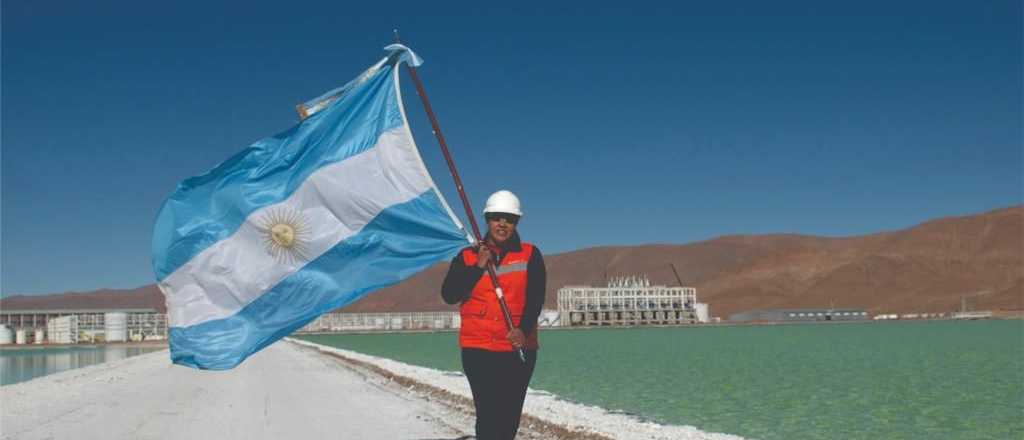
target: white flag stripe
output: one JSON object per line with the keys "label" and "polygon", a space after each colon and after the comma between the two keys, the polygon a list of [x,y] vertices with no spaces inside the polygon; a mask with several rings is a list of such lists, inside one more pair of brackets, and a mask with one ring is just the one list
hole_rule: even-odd
{"label": "white flag stripe", "polygon": [[[166,278],[160,285],[167,298],[170,326],[183,327],[232,316],[282,280],[348,237],[357,233],[387,207],[408,201],[433,188],[415,149],[407,127],[403,125],[382,134],[373,148],[338,163],[327,166],[315,172],[285,201],[254,211],[233,235],[207,248]],[[305,261],[289,261],[275,256],[267,249],[267,219],[280,212],[299,214],[301,224],[309,228],[308,234],[298,241],[304,247]]]}

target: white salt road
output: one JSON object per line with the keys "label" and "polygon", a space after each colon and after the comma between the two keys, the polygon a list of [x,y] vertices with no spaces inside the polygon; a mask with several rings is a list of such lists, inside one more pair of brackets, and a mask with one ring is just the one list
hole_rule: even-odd
{"label": "white salt road", "polygon": [[288,342],[279,342],[256,354],[234,370],[220,372],[200,371],[169,364],[167,351],[163,351],[47,376],[23,383],[0,387],[0,439],[188,439],[454,439],[466,433],[466,422],[444,420],[446,409],[417,397],[406,395],[346,367],[336,359]]}

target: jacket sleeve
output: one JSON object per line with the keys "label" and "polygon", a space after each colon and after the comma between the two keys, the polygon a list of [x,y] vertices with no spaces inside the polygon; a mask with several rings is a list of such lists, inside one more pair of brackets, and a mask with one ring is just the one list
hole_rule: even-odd
{"label": "jacket sleeve", "polygon": [[519,328],[528,336],[535,329],[537,322],[545,301],[546,281],[546,269],[542,255],[539,249],[534,246],[527,268],[526,302],[524,306],[523,316],[520,322]]}
{"label": "jacket sleeve", "polygon": [[464,301],[469,298],[473,288],[483,274],[485,270],[474,266],[467,266],[464,262],[460,251],[453,259],[442,285],[441,292],[442,297],[445,303],[450,304],[455,304]]}

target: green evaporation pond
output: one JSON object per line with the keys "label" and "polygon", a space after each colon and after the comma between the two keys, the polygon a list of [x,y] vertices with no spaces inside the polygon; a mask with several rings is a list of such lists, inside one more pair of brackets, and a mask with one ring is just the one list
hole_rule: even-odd
{"label": "green evaporation pond", "polygon": [[[531,385],[568,399],[669,424],[692,425],[706,431],[721,432],[762,439],[1024,439],[1024,320],[994,320],[800,325],[569,330],[542,330],[538,365]],[[461,371],[456,333],[420,333],[416,334],[302,335],[305,340],[437,369]]]}

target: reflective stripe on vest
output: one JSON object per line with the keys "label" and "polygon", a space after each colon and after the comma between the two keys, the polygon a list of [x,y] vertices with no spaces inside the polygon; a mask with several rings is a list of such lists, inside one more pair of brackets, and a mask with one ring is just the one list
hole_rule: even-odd
{"label": "reflective stripe on vest", "polygon": [[527,263],[518,263],[516,264],[499,266],[496,271],[496,274],[500,276],[501,275],[508,273],[522,271],[527,271]]}

